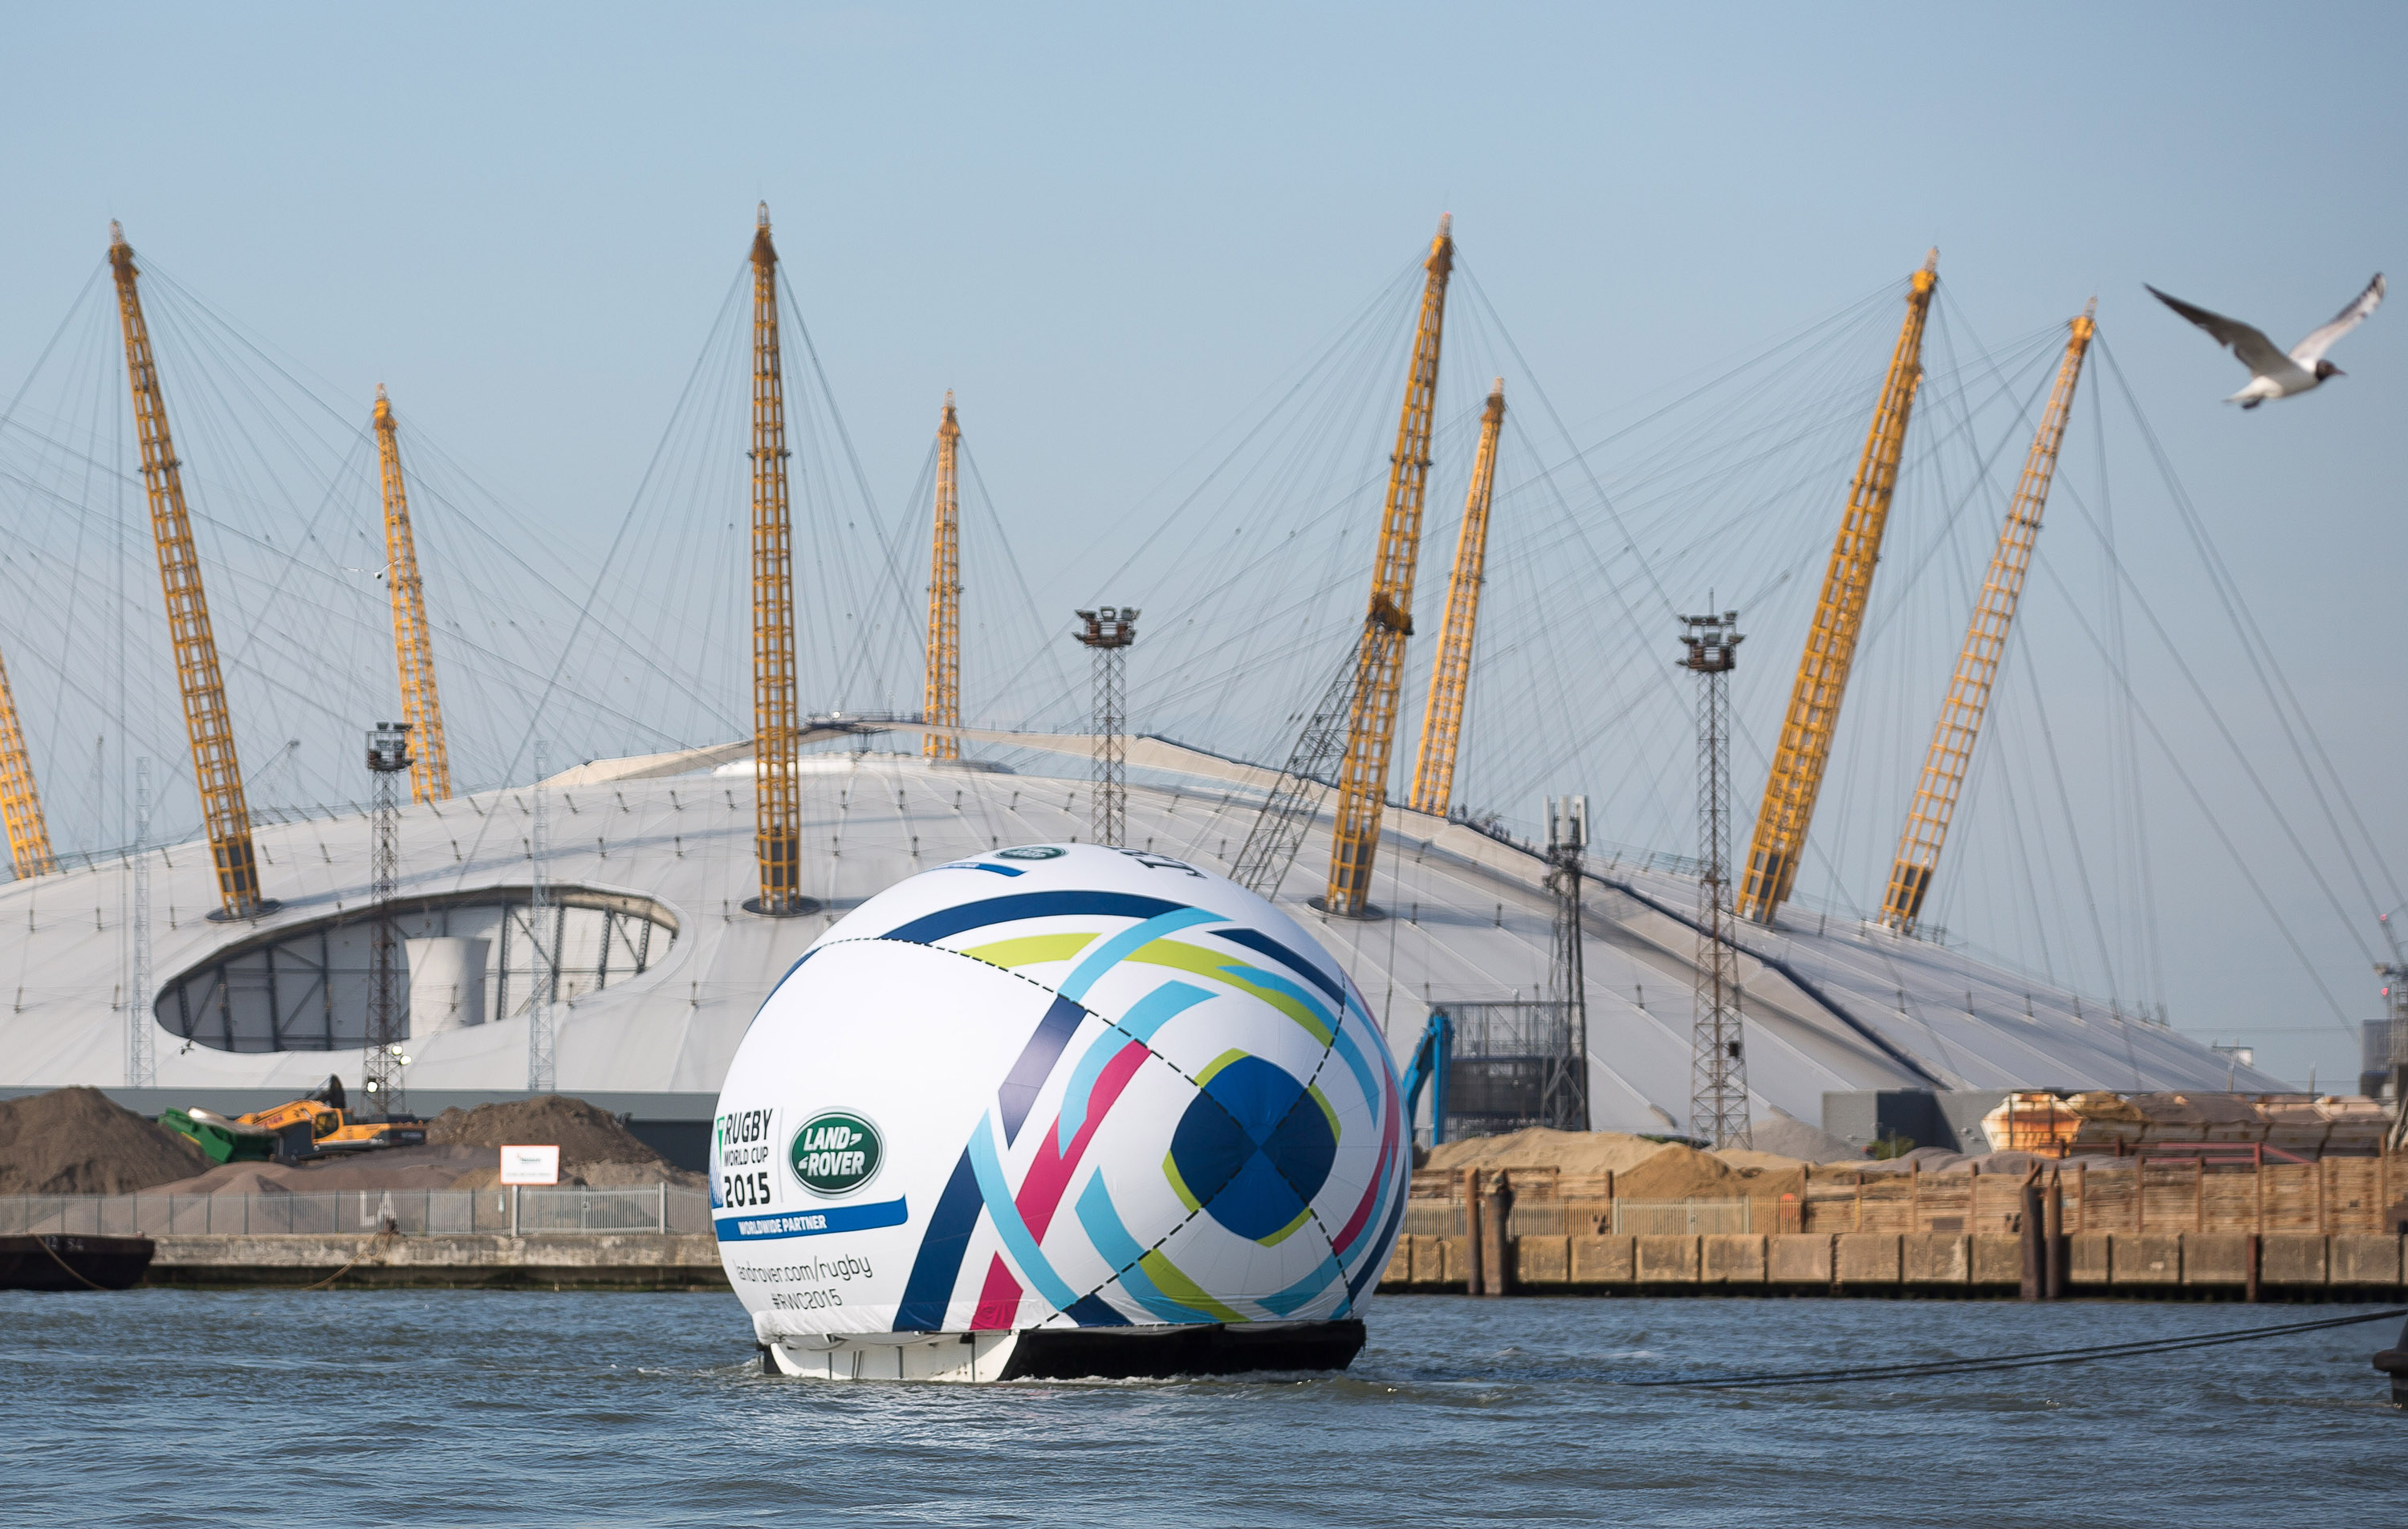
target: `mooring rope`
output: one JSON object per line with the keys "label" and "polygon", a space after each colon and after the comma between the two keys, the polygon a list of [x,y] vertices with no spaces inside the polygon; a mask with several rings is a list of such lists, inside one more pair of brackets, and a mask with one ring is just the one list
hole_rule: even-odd
{"label": "mooring rope", "polygon": [[1750,1388],[1880,1379],[1909,1379],[2086,1362],[2251,1341],[2386,1320],[2408,1318],[2408,1308],[2394,1308],[2364,1314],[2170,1338],[2140,1340],[2085,1348],[1889,1365],[1698,1379],[1620,1379],[1617,1384],[1639,1387],[1690,1386],[1719,1389]]}
{"label": "mooring rope", "polygon": [[35,1239],[60,1267],[91,1289],[106,1293],[109,1288],[93,1281],[64,1260],[53,1247],[48,1235],[36,1234]]}
{"label": "mooring rope", "polygon": [[321,1281],[300,1287],[304,1292],[328,1289],[347,1272],[372,1254],[380,1252],[401,1236],[389,1223],[378,1232],[365,1248],[349,1262]]}

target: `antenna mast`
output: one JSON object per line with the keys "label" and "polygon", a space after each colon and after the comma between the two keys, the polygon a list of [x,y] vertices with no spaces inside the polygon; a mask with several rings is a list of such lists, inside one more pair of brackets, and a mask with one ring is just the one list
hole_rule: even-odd
{"label": "antenna mast", "polygon": [[1374,916],[1369,902],[1395,734],[1405,642],[1412,630],[1411,612],[1427,477],[1445,297],[1454,254],[1450,215],[1442,215],[1426,263],[1426,279],[1394,451],[1370,595],[1363,627],[1344,753],[1340,764],[1327,887],[1317,906],[1332,916],[1356,918]]}
{"label": "antenna mast", "polygon": [[1971,759],[2030,563],[2082,364],[2095,330],[2095,301],[2071,323],[2067,349],[2003,524],[1929,745],[1918,789],[1903,828],[1885,899],[1882,922],[1901,933],[1913,933],[1920,915]]}
{"label": "antenna mast", "polygon": [[419,804],[448,799],[452,794],[447,749],[437,689],[429,622],[419,571],[394,417],[383,384],[379,384],[373,417],[379,450],[388,561],[387,576],[404,726],[415,736],[409,770],[412,801]]}
{"label": "antenna mast", "polygon": [[1729,824],[1728,704],[1727,680],[1742,636],[1736,630],[1736,612],[1684,617],[1685,666],[1698,676],[1699,823],[1698,950],[1693,967],[1695,1010],[1690,1129],[1716,1148],[1751,1145],[1751,1130],[1743,1053],[1741,993],[1727,883]]}
{"label": "antenna mast", "polygon": [[1920,348],[1936,279],[1936,249],[1912,279],[1904,319],[1832,551],[1813,622],[1807,637],[1756,825],[1736,906],[1740,914],[1769,925],[1791,892],[1826,769],[1891,504],[1912,407],[1921,377]]}
{"label": "antenna mast", "polygon": [[1501,378],[1497,379],[1487,402],[1445,603],[1439,647],[1433,664],[1410,805],[1419,811],[1444,816],[1452,805],[1454,778],[1484,568],[1484,555],[1498,444],[1505,411]]}
{"label": "antenna mast", "polygon": [[[933,727],[960,727],[960,566],[957,460],[960,435],[953,393],[947,392],[939,434],[929,594],[924,722]],[[924,733],[924,756],[930,760],[958,760],[961,756],[960,739],[953,734]]]}
{"label": "antenna mast", "polygon": [[129,381],[167,617],[194,762],[195,783],[210,844],[222,908],[213,919],[252,919],[272,907],[261,899],[257,867],[231,723],[176,454],[138,291],[134,255],[114,221],[108,253],[119,300]]}

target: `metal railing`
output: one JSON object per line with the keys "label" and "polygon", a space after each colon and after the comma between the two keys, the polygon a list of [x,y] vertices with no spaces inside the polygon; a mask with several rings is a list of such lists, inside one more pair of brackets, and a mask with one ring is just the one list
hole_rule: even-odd
{"label": "metal railing", "polygon": [[1650,1235],[1742,1234],[1752,1231],[1752,1202],[1746,1199],[1726,1200],[1637,1201],[1614,1199],[1612,1226],[1615,1235]]}
{"label": "metal railing", "polygon": [[43,1232],[92,1235],[353,1235],[373,1233],[390,1225],[405,1236],[640,1233],[708,1233],[712,1227],[708,1192],[665,1185],[617,1189],[506,1187],[479,1190],[379,1190],[259,1193],[0,1196],[0,1235]]}

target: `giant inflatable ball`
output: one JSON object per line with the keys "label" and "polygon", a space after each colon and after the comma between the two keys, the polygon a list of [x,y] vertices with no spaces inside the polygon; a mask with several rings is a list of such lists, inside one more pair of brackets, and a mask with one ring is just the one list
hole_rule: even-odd
{"label": "giant inflatable ball", "polygon": [[[1396,1076],[1382,1034],[1348,977],[1300,925],[1235,882],[1166,857],[1076,844],[1010,847],[922,873],[868,900],[824,933],[775,987],[738,1050],[717,1107],[710,1192],[724,1264],[773,1369],[838,1378],[996,1379],[1039,1372],[1039,1350],[1063,1373],[1149,1373],[1229,1367],[1228,1344],[1347,1326],[1383,1271],[1401,1221],[1411,1158]],[[1208,1333],[1221,1358],[1196,1364]]]}

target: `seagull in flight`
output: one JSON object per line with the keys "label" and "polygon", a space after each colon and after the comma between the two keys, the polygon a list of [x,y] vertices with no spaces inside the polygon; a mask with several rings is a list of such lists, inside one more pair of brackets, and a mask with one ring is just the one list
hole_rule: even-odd
{"label": "seagull in flight", "polygon": [[2375,311],[2386,291],[2385,278],[2378,272],[2364,289],[2329,322],[2309,334],[2286,355],[2258,328],[2179,300],[2150,285],[2146,289],[2172,310],[2207,332],[2222,346],[2229,347],[2253,374],[2249,384],[2223,401],[2240,403],[2244,409],[2253,409],[2268,399],[2290,396],[2312,390],[2328,378],[2345,375],[2324,356],[2337,341]]}

